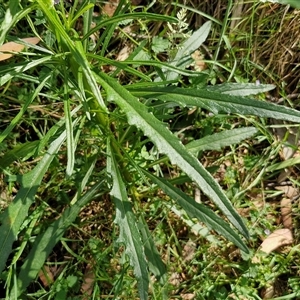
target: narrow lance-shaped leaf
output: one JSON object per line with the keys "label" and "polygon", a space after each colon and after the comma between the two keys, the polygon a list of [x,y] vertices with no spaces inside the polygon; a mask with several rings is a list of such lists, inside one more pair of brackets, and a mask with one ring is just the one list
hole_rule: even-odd
{"label": "narrow lance-shaped leaf", "polygon": [[239,96],[243,96],[256,95],[260,93],[264,93],[269,91],[275,89],[276,86],[271,84],[266,84],[244,83],[222,83],[224,84],[220,84],[212,86],[207,86],[206,88],[208,91],[221,93],[231,95]]}
{"label": "narrow lance-shaped leaf", "polygon": [[1,65],[0,74],[0,86],[4,85],[6,83],[14,77],[26,72],[26,71],[35,67],[39,65],[43,65],[44,64],[48,61],[52,59],[52,56],[47,56],[39,59],[28,62],[27,61],[24,63],[13,66],[10,65],[6,67],[2,66]]}
{"label": "narrow lance-shaped leaf", "polygon": [[182,106],[195,106],[204,108],[213,112],[214,113],[224,112],[229,113],[236,113],[246,115],[254,115],[262,117],[267,117],[300,123],[300,112],[291,108],[264,101],[260,101],[255,99],[230,95],[222,94],[201,89],[188,89],[173,87],[153,87],[149,88],[129,89],[134,95],[146,98],[155,98],[164,101],[175,102]]}
{"label": "narrow lance-shaped leaf", "polygon": [[20,0],[9,0],[8,5],[4,18],[1,23],[0,30],[0,45],[2,45],[5,39],[6,35],[9,31],[12,26],[17,22],[18,18],[20,18],[21,10],[19,6]]}
{"label": "narrow lance-shaped leaf", "polygon": [[[173,61],[170,62],[171,65],[176,66],[183,69],[189,64],[191,63],[191,59],[190,55],[196,50],[200,47],[200,46],[206,39],[210,31],[211,26],[211,22],[209,21],[205,23],[199,28],[199,29],[192,34],[192,36],[187,39],[180,48],[177,53]],[[166,75],[166,79],[169,80],[173,80],[177,78],[178,77],[178,73],[169,71]]]}
{"label": "narrow lance-shaped leaf", "polygon": [[[19,43],[13,42],[9,42],[0,46],[0,61],[2,61],[8,59],[14,55],[14,53],[18,53],[22,51],[25,47],[26,46]],[[27,44],[37,44],[40,40],[39,38],[35,37],[31,37],[22,39]],[[6,53],[8,52],[14,52],[12,53]]]}
{"label": "narrow lance-shaped leaf", "polygon": [[175,187],[166,180],[162,178],[159,178],[144,170],[142,171],[155,183],[168,195],[183,208],[186,212],[191,218],[196,217],[200,221],[206,224],[209,228],[214,230],[221,234],[227,239],[232,242],[242,250],[248,253],[248,249],[247,247],[236,232],[221,218],[218,216],[211,210],[204,205],[196,202],[196,201],[188,196],[179,189]]}
{"label": "narrow lance-shaped leaf", "polygon": [[197,140],[192,141],[185,146],[187,150],[191,153],[196,156],[198,155],[199,151],[210,150],[219,150],[224,147],[238,143],[245,139],[249,138],[257,132],[257,129],[254,127],[245,127],[243,128],[238,128],[224,131],[209,135]]}
{"label": "narrow lance-shaped leaf", "polygon": [[98,78],[99,81],[106,90],[108,97],[108,101],[113,101],[123,109],[127,116],[128,121],[130,125],[134,125],[143,131],[145,135],[149,137],[155,144],[161,153],[163,153],[167,155],[173,164],[177,164],[187,175],[197,183],[204,193],[210,197],[221,210],[233,225],[246,237],[248,237],[248,231],[241,218],[235,210],[229,200],[224,193],[219,185],[194,156],[188,152],[179,140],[158,120],[152,114],[148,113],[147,108],[114,80],[104,73],[101,73]]}
{"label": "narrow lance-shaped leaf", "polygon": [[132,210],[132,205],[129,201],[125,185],[122,179],[114,154],[111,150],[111,147],[108,147],[109,160],[108,165],[108,172],[110,173],[113,180],[113,187],[111,193],[116,206],[116,212],[115,223],[119,226],[120,232],[118,242],[124,245],[126,254],[129,258],[130,264],[134,270],[134,274],[137,279],[140,298],[143,300],[148,300],[148,288],[149,284],[148,265],[146,260],[141,237],[135,216]]}
{"label": "narrow lance-shaped leaf", "polygon": [[0,237],[1,235],[0,244],[0,272],[4,269],[6,261],[12,249],[12,243],[16,240],[20,227],[27,216],[29,207],[34,203],[35,195],[45,173],[47,171],[50,164],[66,137],[66,132],[64,131],[56,140],[52,142],[49,148],[43,158],[34,169],[27,174],[21,177],[21,187],[14,200],[4,212],[0,216],[0,220],[2,224],[0,227]]}
{"label": "narrow lance-shaped leaf", "polygon": [[65,91],[65,95],[66,99],[64,101],[65,123],[66,124],[67,142],[67,164],[66,173],[67,177],[72,175],[75,162],[75,151],[76,145],[74,141],[73,130],[72,120],[70,106],[70,99],[68,98],[67,91]]}
{"label": "narrow lance-shaped leaf", "polygon": [[149,269],[155,276],[160,282],[161,285],[165,285],[167,281],[167,271],[166,267],[162,261],[162,260],[153,240],[152,237],[151,233],[146,222],[142,216],[140,216],[138,221],[142,239],[145,250],[145,253],[148,261],[149,267]]}

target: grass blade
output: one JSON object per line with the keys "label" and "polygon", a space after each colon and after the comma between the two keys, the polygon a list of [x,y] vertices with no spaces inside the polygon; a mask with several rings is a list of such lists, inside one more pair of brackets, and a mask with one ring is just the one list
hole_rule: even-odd
{"label": "grass blade", "polygon": [[98,31],[103,27],[116,23],[120,22],[124,22],[124,20],[143,19],[145,19],[155,21],[167,22],[174,23],[178,23],[178,21],[176,18],[168,16],[150,13],[146,12],[148,13],[129,13],[117,15],[110,18],[104,20],[100,22],[92,29],[85,35],[83,36],[82,40],[86,39],[91,35]]}
{"label": "grass blade", "polygon": [[126,113],[129,124],[134,125],[143,131],[146,136],[148,136],[161,152],[167,155],[173,164],[177,165],[192,179],[197,183],[204,193],[210,197],[221,210],[232,224],[246,237],[248,237],[248,231],[241,218],[235,210],[229,200],[224,193],[219,185],[209,173],[192,154],[190,154],[175,136],[157,119],[151,114],[147,112],[147,107],[142,104],[125,89],[114,80],[107,75],[103,73],[98,77],[99,81],[106,90],[108,97],[108,101],[113,101]]}
{"label": "grass blade", "polygon": [[25,8],[21,10],[19,7],[20,0],[10,0],[9,3],[9,7],[6,12],[5,15],[4,19],[1,24],[0,31],[0,45],[2,45],[5,40],[6,36],[9,31],[17,22],[17,21],[21,19],[31,12],[34,8],[34,6],[31,6],[27,8]]}

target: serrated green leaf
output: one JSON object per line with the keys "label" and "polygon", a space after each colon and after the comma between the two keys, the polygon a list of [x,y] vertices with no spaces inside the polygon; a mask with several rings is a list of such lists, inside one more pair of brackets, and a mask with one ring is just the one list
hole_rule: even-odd
{"label": "serrated green leaf", "polygon": [[108,97],[108,101],[113,101],[126,113],[129,124],[134,125],[143,131],[157,147],[160,152],[166,154],[173,164],[177,164],[189,177],[195,181],[206,195],[210,197],[221,210],[232,224],[246,237],[248,237],[248,231],[241,218],[235,210],[229,200],[224,193],[219,185],[214,179],[193,155],[189,153],[178,139],[169,131],[167,127],[147,111],[147,107],[141,103],[113,79],[104,73],[100,73],[98,78],[99,82],[106,90]]}
{"label": "serrated green leaf", "polygon": [[161,52],[163,52],[167,50],[170,46],[170,42],[168,40],[158,36],[154,36],[153,38],[151,47],[153,51],[157,54]]}
{"label": "serrated green leaf", "polygon": [[115,223],[119,226],[120,232],[117,242],[122,243],[125,248],[125,254],[129,257],[130,264],[133,268],[136,279],[137,277],[139,294],[142,300],[148,300],[148,291],[149,281],[148,266],[145,255],[142,241],[140,233],[138,229],[136,218],[133,212],[131,202],[129,202],[125,184],[120,173],[120,170],[113,152],[112,152],[108,146],[108,153],[110,157],[108,165],[108,172],[110,173],[113,180],[113,185],[111,193],[116,207],[116,212]]}
{"label": "serrated green leaf", "polygon": [[239,128],[225,131],[213,134],[197,140],[191,142],[186,145],[186,149],[191,153],[196,156],[198,156],[199,151],[210,150],[219,150],[224,147],[239,143],[243,140],[248,138],[255,134],[258,130],[254,127],[246,127],[244,128]]}
{"label": "serrated green leaf", "polygon": [[179,189],[175,187],[166,180],[162,178],[159,178],[144,170],[143,171],[144,173],[178,204],[186,211],[188,215],[192,218],[196,217],[200,221],[204,223],[211,229],[216,231],[227,239],[232,242],[242,250],[247,253],[249,252],[248,248],[242,240],[234,230],[222,219],[218,216],[211,210],[204,205],[196,202],[196,201],[188,196]]}

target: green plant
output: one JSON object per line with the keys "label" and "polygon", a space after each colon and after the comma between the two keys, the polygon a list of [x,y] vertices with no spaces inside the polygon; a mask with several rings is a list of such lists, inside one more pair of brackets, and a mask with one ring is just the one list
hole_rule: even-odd
{"label": "green plant", "polygon": [[[115,222],[119,229],[117,243],[124,245],[124,250],[138,283],[138,292],[141,299],[148,299],[149,271],[159,279],[162,285],[166,284],[166,270],[157,250],[143,215],[143,203],[156,189],[161,189],[175,204],[184,209],[189,217],[198,219],[236,245],[244,252],[249,252],[246,244],[239,234],[248,239],[248,230],[217,182],[198,160],[199,151],[215,149],[237,143],[258,131],[252,127],[239,128],[211,135],[184,145],[165,123],[174,118],[176,108],[196,108],[218,113],[249,115],[300,122],[299,111],[243,96],[265,92],[273,86],[237,85],[232,84],[203,88],[206,74],[185,70],[191,61],[190,55],[204,42],[210,31],[211,22],[207,23],[185,40],[170,63],[163,63],[156,58],[159,49],[165,50],[165,42],[155,40],[154,57],[143,61],[135,59],[139,52],[147,52],[148,42],[141,42],[127,60],[121,62],[107,58],[115,32],[123,23],[139,20],[177,23],[176,18],[142,12],[127,13],[128,6],[125,1],[121,1],[112,18],[101,18],[91,30],[94,1],[75,1],[67,13],[63,0],[56,6],[50,1],[38,0],[20,5],[20,1],[10,0],[1,27],[0,44],[12,35],[11,29],[26,21],[34,34],[48,37],[40,46],[31,46],[35,51],[26,58],[20,55],[18,60],[3,65],[0,71],[0,86],[5,87],[2,94],[9,99],[9,93],[17,81],[27,82],[27,95],[20,100],[22,108],[1,133],[0,141],[11,140],[15,127],[30,118],[28,114],[30,105],[47,101],[53,105],[59,101],[65,117],[56,122],[53,118],[46,133],[29,121],[31,132],[36,132],[38,139],[19,143],[15,148],[5,153],[0,162],[1,168],[11,182],[15,181],[19,192],[1,214],[0,271],[8,268],[6,279],[8,297],[17,299],[35,278],[53,249],[87,203],[109,192],[116,208]],[[63,208],[46,228],[40,227],[34,232],[35,224],[43,217],[33,215],[30,209],[35,203],[43,177],[51,175],[63,162],[66,166],[63,183],[74,191],[72,195],[61,194],[57,201]],[[164,176],[167,165],[176,165],[181,169],[179,178],[183,182],[194,181],[224,215],[227,221],[203,204],[198,203]],[[9,166],[17,159],[29,160],[33,158],[40,159],[35,167],[15,176]],[[70,277],[55,287],[65,296],[77,277]],[[186,78],[198,78],[192,87],[178,87]],[[39,32],[31,19],[34,13],[40,18],[36,26],[42,26]],[[82,35],[78,34],[74,27],[82,19]],[[101,33],[96,44],[88,39],[97,32]],[[148,156],[142,154],[145,145],[151,147],[152,154]],[[13,244],[18,238],[21,244],[15,250]],[[104,70],[106,66],[113,66],[108,75]],[[162,197],[161,203],[168,202],[167,197]],[[105,166],[99,169],[97,165],[100,161]],[[149,67],[147,74],[142,70]]]}

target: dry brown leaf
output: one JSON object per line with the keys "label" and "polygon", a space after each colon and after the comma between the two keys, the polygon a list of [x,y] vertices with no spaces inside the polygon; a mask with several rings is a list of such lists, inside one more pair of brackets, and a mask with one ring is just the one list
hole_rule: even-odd
{"label": "dry brown leaf", "polygon": [[246,218],[249,217],[250,213],[250,208],[236,208],[237,211],[239,215]]}
{"label": "dry brown leaf", "polygon": [[202,71],[206,69],[206,63],[204,61],[204,57],[202,53],[198,50],[195,51],[195,52],[191,54],[192,59],[194,60],[195,66],[195,70],[198,71]]}
{"label": "dry brown leaf", "polygon": [[290,229],[284,228],[285,229],[280,229],[276,230],[272,233],[265,239],[261,245],[261,251],[262,251],[268,254],[280,247],[286,245],[293,243],[293,238],[292,233]]}
{"label": "dry brown leaf", "polygon": [[185,294],[180,294],[181,298],[184,300],[190,300],[194,299],[196,295],[193,293],[189,293]]}
{"label": "dry brown leaf", "polygon": [[281,210],[282,222],[285,228],[291,229],[293,228],[292,219],[292,204],[291,199],[287,198],[283,198],[281,201]]}
{"label": "dry brown leaf", "polygon": [[113,16],[116,9],[119,3],[119,1],[117,0],[112,0],[108,1],[103,7],[103,10],[102,11],[107,15],[110,17],[112,17]]}
{"label": "dry brown leaf", "polygon": [[253,203],[255,208],[259,211],[260,211],[265,207],[265,203],[263,198],[258,198],[258,200],[255,200],[251,202]]}
{"label": "dry brown leaf", "polygon": [[285,169],[281,171],[278,177],[277,182],[280,183],[284,182],[291,174],[292,172],[292,168],[288,167],[290,168],[285,168]]}
{"label": "dry brown leaf", "polygon": [[87,296],[91,296],[92,294],[95,281],[95,275],[92,267],[89,263],[86,267],[83,282],[81,287],[81,291],[84,296],[83,300],[84,299],[91,299]]}
{"label": "dry brown leaf", "polygon": [[54,276],[49,267],[45,265],[42,270],[40,270],[39,274],[39,278],[41,281],[44,287],[48,287],[50,284],[54,282]]}
{"label": "dry brown leaf", "polygon": [[248,298],[244,296],[240,295],[238,296],[235,294],[230,294],[229,297],[230,299],[239,300],[248,300]]}
{"label": "dry brown leaf", "polygon": [[192,260],[195,254],[196,246],[196,244],[190,240],[189,240],[185,245],[183,249],[182,254],[183,260],[187,262],[188,261]]}
{"label": "dry brown leaf", "polygon": [[118,54],[116,58],[117,61],[125,61],[129,56],[131,51],[130,47],[126,45]]}
{"label": "dry brown leaf", "polygon": [[182,278],[179,273],[175,272],[171,274],[169,281],[170,284],[176,287],[178,287],[182,281]]}
{"label": "dry brown leaf", "polygon": [[275,290],[274,285],[272,285],[268,286],[269,287],[263,289],[261,293],[262,299],[272,299],[274,295]]}
{"label": "dry brown leaf", "polygon": [[286,197],[292,199],[299,194],[299,193],[298,189],[292,186],[284,185],[286,186],[276,186],[275,188],[276,190],[280,190],[283,191]]}
{"label": "dry brown leaf", "polygon": [[[2,61],[8,59],[14,55],[14,53],[1,53],[2,52],[13,52],[18,53],[22,51],[25,47],[24,45],[19,44],[15,42],[10,42],[6,43],[1,46],[0,45],[0,61]],[[29,38],[23,38],[22,40],[27,43],[36,45],[40,40],[39,38],[35,37],[31,37]]]}

